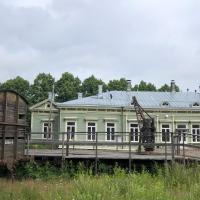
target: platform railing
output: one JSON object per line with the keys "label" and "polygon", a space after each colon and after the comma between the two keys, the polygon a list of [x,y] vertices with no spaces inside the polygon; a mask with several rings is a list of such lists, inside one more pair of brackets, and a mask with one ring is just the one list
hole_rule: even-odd
{"label": "platform railing", "polygon": [[[153,142],[150,144],[153,150],[154,151],[145,151],[144,146],[147,145],[146,141],[151,141],[147,138],[152,136],[145,136],[147,140],[139,139],[140,135],[142,137],[139,132],[92,132],[74,132],[76,133],[68,132],[64,132],[60,133],[56,132],[50,133],[49,137],[44,133],[38,132],[40,133],[26,133],[26,147],[25,154],[28,156],[44,156],[61,157],[63,161],[68,158],[84,158],[95,159],[95,167],[97,170],[97,163],[99,159],[129,159],[129,168],[131,171],[131,164],[133,159],[139,159],[145,156],[146,159],[162,159],[166,164],[169,160],[171,161],[180,160],[185,164],[186,160],[190,159],[195,160],[200,160],[200,137],[199,135],[182,132],[156,132],[153,138]],[[138,152],[139,144],[142,148],[142,152]]]}

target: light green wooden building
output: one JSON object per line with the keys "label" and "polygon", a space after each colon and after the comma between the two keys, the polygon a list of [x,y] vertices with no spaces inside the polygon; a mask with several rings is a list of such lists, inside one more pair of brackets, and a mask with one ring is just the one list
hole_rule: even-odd
{"label": "light green wooden building", "polygon": [[[155,120],[156,131],[160,132],[158,137],[156,137],[156,142],[170,142],[170,132],[175,132],[177,129],[186,131],[194,136],[181,138],[186,143],[200,143],[200,94],[196,92],[174,92],[174,82],[172,82],[172,88],[171,92],[146,92],[148,91],[138,92],[130,91],[129,87],[127,91],[112,91],[102,92],[102,88],[100,85],[98,95],[83,98],[80,92],[77,99],[61,103],[53,102],[51,107],[51,100],[47,99],[31,107],[31,132],[42,132],[43,134],[32,136],[37,138],[44,139],[48,138],[48,127],[52,127],[50,131],[57,133],[62,132],[70,132],[70,139],[80,141],[90,141],[95,140],[96,137],[95,132],[103,132],[98,135],[98,140],[105,141],[128,141],[128,137],[124,132],[129,132],[132,134],[131,139],[132,142],[138,142],[138,127],[136,115],[134,108],[131,104],[132,98],[135,95],[139,103]],[[83,134],[79,132],[86,132]]]}

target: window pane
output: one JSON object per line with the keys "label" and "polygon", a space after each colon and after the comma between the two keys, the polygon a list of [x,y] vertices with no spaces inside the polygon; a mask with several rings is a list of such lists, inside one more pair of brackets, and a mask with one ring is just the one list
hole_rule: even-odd
{"label": "window pane", "polygon": [[114,123],[107,123],[107,127],[114,127]]}
{"label": "window pane", "polygon": [[192,125],[192,128],[199,128],[199,125]]}
{"label": "window pane", "polygon": [[110,140],[110,133],[107,133],[107,140]]}
{"label": "window pane", "polygon": [[138,124],[130,124],[130,127],[138,127]]}
{"label": "window pane", "polygon": [[71,126],[69,125],[74,126],[75,126],[75,122],[67,122],[67,125]]}
{"label": "window pane", "polygon": [[184,124],[180,124],[176,126],[178,127],[176,128],[181,129],[186,129],[186,125]]}
{"label": "window pane", "polygon": [[95,123],[93,123],[89,122],[88,125],[89,126],[95,126]]}
{"label": "window pane", "polygon": [[162,128],[169,128],[169,124],[164,124],[163,123]]}

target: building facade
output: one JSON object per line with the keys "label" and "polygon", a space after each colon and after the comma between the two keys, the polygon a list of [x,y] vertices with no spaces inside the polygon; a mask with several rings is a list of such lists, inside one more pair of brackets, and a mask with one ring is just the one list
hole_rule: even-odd
{"label": "building facade", "polygon": [[175,92],[172,87],[172,92],[149,92],[145,91],[141,92],[127,91],[112,91],[102,92],[102,88],[100,85],[98,95],[87,97],[82,97],[82,94],[79,94],[77,99],[61,103],[51,102],[51,100],[47,99],[31,107],[31,132],[42,132],[42,134],[33,137],[38,137],[41,139],[51,139],[50,132],[58,133],[65,132],[63,133],[69,132],[69,140],[86,141],[94,141],[96,138],[96,132],[99,132],[98,140],[107,141],[129,141],[129,136],[125,133],[132,133],[130,138],[132,142],[138,142],[139,140],[138,134],[139,130],[137,119],[134,107],[131,103],[134,95],[140,104],[148,114],[155,119],[156,132],[158,132],[158,136],[156,138],[156,142],[170,142],[171,139],[170,134],[175,132],[178,130],[187,131],[187,133],[191,134],[191,137],[182,136],[180,140],[186,143],[200,143],[200,94],[196,92]]}
{"label": "building facade", "polygon": [[14,160],[22,159],[24,157],[25,141],[25,136],[27,125],[26,119],[28,106],[28,103],[26,99],[15,91],[11,90],[0,90],[0,160],[11,162]]}

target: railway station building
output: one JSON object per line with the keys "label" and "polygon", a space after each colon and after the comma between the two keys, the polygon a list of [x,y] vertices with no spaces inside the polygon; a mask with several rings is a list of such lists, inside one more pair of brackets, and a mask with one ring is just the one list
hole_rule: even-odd
{"label": "railway station building", "polygon": [[127,91],[112,91],[102,92],[102,86],[99,86],[98,94],[84,98],[81,93],[79,93],[77,99],[61,103],[55,102],[49,98],[31,107],[31,132],[41,132],[40,139],[52,139],[48,132],[59,133],[64,132],[62,133],[70,132],[69,140],[86,141],[92,141],[96,139],[96,133],[100,133],[97,139],[104,141],[128,141],[129,137],[126,133],[131,133],[131,142],[138,142],[139,140],[138,134],[139,130],[136,113],[134,107],[131,103],[134,96],[142,107],[155,121],[156,132],[158,132],[158,137],[156,137],[156,142],[170,142],[170,134],[180,130],[184,131],[192,135],[188,138],[183,136],[179,139],[187,143],[200,143],[200,94],[197,92],[175,92],[175,83],[171,82],[171,92],[131,91],[131,87],[128,87]]}

